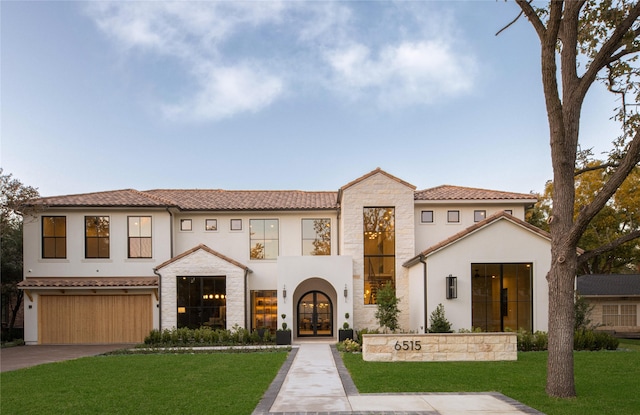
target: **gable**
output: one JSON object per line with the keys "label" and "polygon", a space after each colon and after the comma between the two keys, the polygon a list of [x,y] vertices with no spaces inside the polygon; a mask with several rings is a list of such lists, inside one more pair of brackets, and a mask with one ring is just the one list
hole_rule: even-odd
{"label": "gable", "polygon": [[204,272],[211,272],[211,270],[226,269],[233,268],[242,270],[246,272],[252,272],[248,267],[214,250],[203,244],[201,244],[193,248],[180,254],[158,266],[155,271],[163,269],[180,269],[187,268],[192,273],[199,269]]}
{"label": "gable", "polygon": [[431,256],[472,239],[472,244],[479,244],[483,250],[508,251],[513,249],[520,250],[532,244],[538,245],[542,243],[545,247],[550,248],[550,234],[528,223],[514,217],[504,212],[500,212],[430,247],[403,264],[407,268],[419,263],[421,258],[425,258]]}

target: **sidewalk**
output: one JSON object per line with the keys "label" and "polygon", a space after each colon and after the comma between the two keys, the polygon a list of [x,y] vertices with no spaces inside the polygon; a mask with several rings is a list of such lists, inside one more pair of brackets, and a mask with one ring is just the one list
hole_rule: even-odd
{"label": "sidewalk", "polygon": [[499,393],[416,393],[394,394],[359,394],[340,358],[336,349],[328,344],[314,343],[303,343],[295,346],[280,372],[254,411],[252,415],[299,414],[388,414],[460,415],[458,414],[500,415],[543,414]]}

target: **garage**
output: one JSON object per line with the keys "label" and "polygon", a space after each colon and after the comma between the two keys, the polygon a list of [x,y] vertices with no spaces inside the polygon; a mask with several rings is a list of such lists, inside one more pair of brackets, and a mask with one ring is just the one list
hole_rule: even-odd
{"label": "garage", "polygon": [[141,343],[153,328],[152,301],[152,294],[104,295],[43,295],[39,295],[38,314],[38,344],[137,343]]}

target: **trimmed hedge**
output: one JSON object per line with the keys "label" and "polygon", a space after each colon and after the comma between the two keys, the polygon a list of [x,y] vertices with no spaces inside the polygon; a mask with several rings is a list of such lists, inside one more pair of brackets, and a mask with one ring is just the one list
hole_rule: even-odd
{"label": "trimmed hedge", "polygon": [[191,347],[214,346],[246,345],[255,344],[274,344],[274,338],[267,329],[261,337],[259,332],[255,330],[252,332],[236,325],[230,330],[218,329],[214,330],[207,327],[202,327],[197,329],[181,328],[166,329],[162,331],[154,329],[149,334],[144,340],[144,347]]}
{"label": "trimmed hedge", "polygon": [[[583,350],[588,350],[592,351],[601,350],[616,350],[619,344],[619,340],[610,334],[605,332],[581,328],[574,332],[574,350],[578,351]],[[517,333],[518,351],[543,351],[548,349],[548,334],[545,332],[537,331],[533,333],[521,329]]]}

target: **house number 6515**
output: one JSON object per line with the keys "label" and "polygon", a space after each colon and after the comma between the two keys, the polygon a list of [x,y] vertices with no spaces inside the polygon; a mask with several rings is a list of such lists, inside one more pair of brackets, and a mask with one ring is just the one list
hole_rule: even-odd
{"label": "house number 6515", "polygon": [[414,341],[406,341],[406,340],[401,343],[397,340],[393,348],[397,351],[401,351],[402,350],[406,351],[411,350],[421,350],[421,347],[420,340]]}

